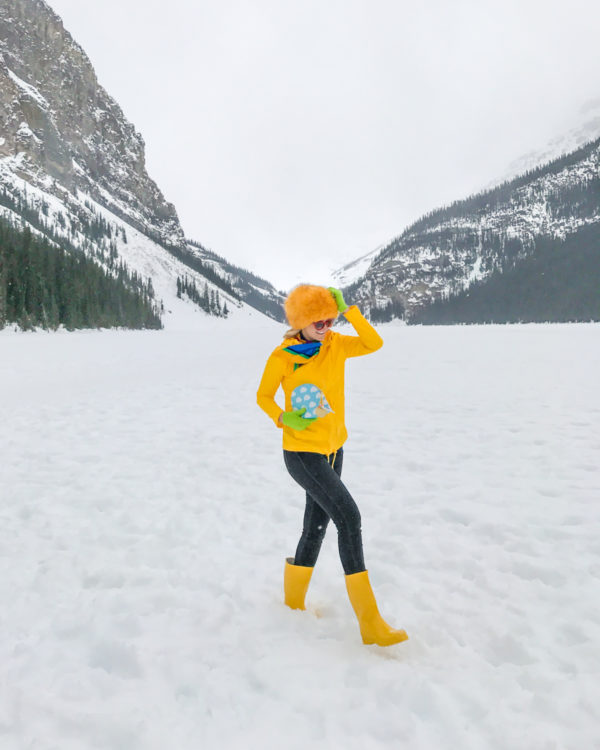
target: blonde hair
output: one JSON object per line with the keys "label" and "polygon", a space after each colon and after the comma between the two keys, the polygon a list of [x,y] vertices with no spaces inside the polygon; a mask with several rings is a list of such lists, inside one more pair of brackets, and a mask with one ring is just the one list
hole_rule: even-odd
{"label": "blonde hair", "polygon": [[300,333],[301,329],[291,328],[285,332],[284,337],[286,339],[292,339],[294,338]]}

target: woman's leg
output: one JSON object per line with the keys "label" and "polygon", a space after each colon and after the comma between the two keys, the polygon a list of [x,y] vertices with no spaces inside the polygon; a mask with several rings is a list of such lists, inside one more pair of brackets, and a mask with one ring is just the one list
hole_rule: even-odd
{"label": "woman's leg", "polygon": [[[297,548],[294,560],[296,565],[308,566],[313,567],[316,563],[329,521],[330,517],[312,497],[309,492],[306,492],[306,503],[303,524],[303,530]],[[333,463],[333,468],[337,475],[341,477],[343,461],[343,449],[340,449],[336,454],[328,457],[328,463]]]}
{"label": "woman's leg", "polygon": [[294,559],[294,564],[304,566],[313,567],[316,563],[329,521],[329,517],[313,499],[307,491],[302,534],[299,541]]}
{"label": "woman's leg", "polygon": [[326,519],[331,518],[337,527],[340,558],[346,575],[360,572],[365,570],[362,546],[361,519],[357,505],[340,478],[343,456],[339,450],[332,467],[325,455],[315,453],[284,451],[284,460],[289,473],[307,492],[307,506],[305,512],[304,528],[299,547],[300,558],[295,559],[296,564],[314,566],[326,528]]}

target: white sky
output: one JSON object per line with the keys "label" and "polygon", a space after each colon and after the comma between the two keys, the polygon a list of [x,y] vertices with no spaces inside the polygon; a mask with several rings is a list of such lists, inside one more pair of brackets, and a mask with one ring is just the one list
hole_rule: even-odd
{"label": "white sky", "polygon": [[67,28],[88,54],[102,83],[145,139],[148,170],[168,199],[175,204],[186,235],[285,289],[302,280],[327,284],[330,271],[388,241],[423,213],[476,191],[505,172],[509,162],[582,121],[580,106],[600,95],[599,3],[595,0],[410,0],[84,0],[49,0]]}

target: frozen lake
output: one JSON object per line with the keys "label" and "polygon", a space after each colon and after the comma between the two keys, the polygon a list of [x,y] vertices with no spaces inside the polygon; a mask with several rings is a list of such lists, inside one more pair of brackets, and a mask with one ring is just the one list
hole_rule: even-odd
{"label": "frozen lake", "polygon": [[307,612],[291,611],[281,603],[284,556],[293,555],[301,527],[304,497],[283,467],[279,432],[255,404],[255,392],[266,359],[284,328],[258,316],[227,321],[204,320],[196,331],[0,334],[0,602],[0,749],[5,750],[197,750],[201,748],[314,748],[440,750],[591,750],[600,745],[600,325],[433,328],[380,326],[384,349],[347,363],[347,441],[343,478],[361,508],[366,562],[383,617],[409,633],[410,641],[387,649],[363,645],[346,594],[333,526],[329,529],[307,598]]}

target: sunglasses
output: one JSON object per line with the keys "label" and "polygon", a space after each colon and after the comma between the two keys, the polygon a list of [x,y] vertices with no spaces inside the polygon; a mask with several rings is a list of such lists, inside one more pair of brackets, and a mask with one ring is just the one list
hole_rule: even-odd
{"label": "sunglasses", "polygon": [[320,331],[326,328],[330,328],[333,324],[335,319],[331,318],[333,319],[329,319],[317,321],[312,324],[315,326],[316,331]]}

